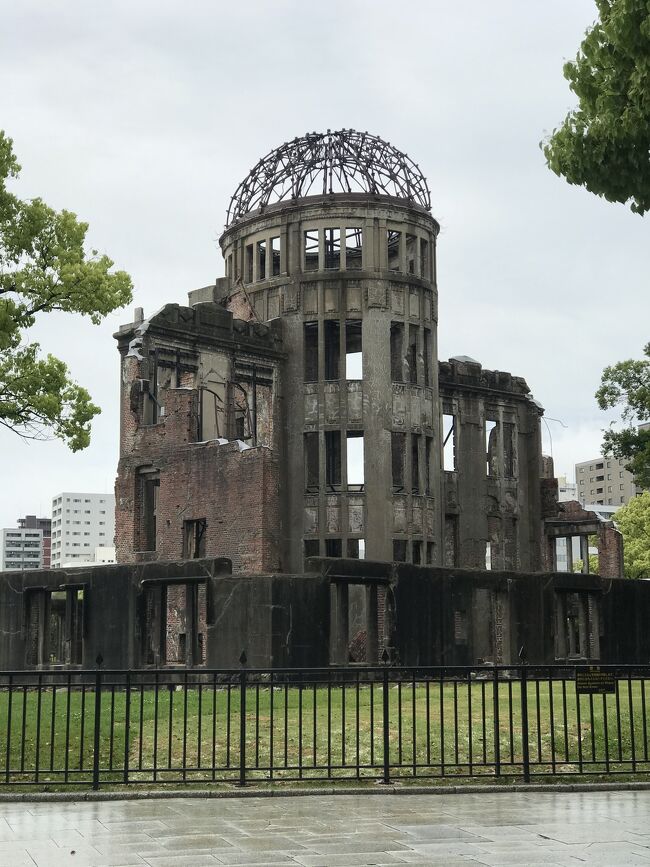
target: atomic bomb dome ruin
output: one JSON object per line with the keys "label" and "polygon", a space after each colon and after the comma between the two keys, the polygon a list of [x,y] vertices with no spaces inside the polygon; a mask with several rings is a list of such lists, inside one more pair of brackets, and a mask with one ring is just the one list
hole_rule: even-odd
{"label": "atomic bomb dome ruin", "polygon": [[[116,485],[116,566],[87,569],[84,660],[100,649],[108,666],[234,666],[245,647],[249,663],[260,666],[344,665],[385,660],[413,665],[511,662],[524,650],[531,663],[573,658],[634,661],[650,653],[650,640],[640,625],[650,600],[642,582],[622,582],[622,545],[614,525],[572,503],[558,503],[552,461],[541,453],[541,409],[521,376],[485,369],[469,355],[438,360],[438,223],[432,214],[429,187],[420,167],[396,147],[369,133],[344,130],[304,135],[273,150],[256,164],[232,196],[220,241],[226,276],[190,293],[187,307],[171,302],[146,318],[141,311],[115,334],[120,355],[120,454]],[[47,622],[47,595],[65,578],[60,572],[23,575],[22,591],[6,595],[6,620],[25,618],[18,596],[45,593],[29,623]],[[579,536],[584,555],[593,536],[598,538],[600,575],[589,575],[589,557],[583,557],[583,573],[558,572],[558,551],[565,551],[572,567],[572,540]],[[10,652],[18,668],[31,646],[31,665],[45,665],[53,654],[26,635]],[[82,569],[63,583],[78,588]]]}

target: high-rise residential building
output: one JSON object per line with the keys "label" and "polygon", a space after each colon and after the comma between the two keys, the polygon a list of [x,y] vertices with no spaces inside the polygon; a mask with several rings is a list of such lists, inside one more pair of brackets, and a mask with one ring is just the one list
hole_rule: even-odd
{"label": "high-rise residential building", "polygon": [[29,515],[17,519],[17,527],[2,529],[2,556],[0,560],[0,568],[4,571],[9,571],[44,568],[49,568],[50,562],[51,522],[50,518],[38,518],[34,515]]}
{"label": "high-rise residential building", "polygon": [[42,530],[42,568],[49,568],[51,563],[51,518],[42,517],[38,518],[34,515],[29,515],[18,519],[17,523],[19,528],[33,530],[35,529]]}
{"label": "high-rise residential building", "polygon": [[43,531],[38,529],[6,528],[2,532],[2,571],[19,571],[42,568],[43,564]]}
{"label": "high-rise residential building", "polygon": [[635,484],[633,475],[625,469],[626,459],[601,456],[575,464],[576,482],[579,502],[584,505],[589,504],[617,506],[624,505],[642,491]]}
{"label": "high-rise residential building", "polygon": [[51,564],[53,568],[59,568],[63,565],[77,561],[94,562],[95,548],[113,546],[115,523],[115,499],[114,494],[78,492],[62,492],[52,499],[52,549]]}

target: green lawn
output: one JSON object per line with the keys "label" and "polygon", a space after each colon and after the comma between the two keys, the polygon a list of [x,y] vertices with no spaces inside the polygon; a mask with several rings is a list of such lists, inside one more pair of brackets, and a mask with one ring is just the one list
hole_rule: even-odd
{"label": "green lawn", "polygon": [[[102,692],[100,740],[101,783],[122,782],[126,761],[131,782],[208,781],[238,780],[240,752],[240,692],[237,685],[187,689],[132,689],[129,704],[122,689]],[[246,779],[268,781],[273,764],[273,779],[379,778],[383,771],[383,687],[376,685],[291,688],[262,686],[246,689]],[[621,681],[618,696],[582,696],[578,705],[573,684],[528,683],[528,743],[532,774],[549,774],[650,771],[645,713],[645,685],[640,681]],[[389,753],[391,778],[469,775],[495,777],[494,693],[491,680],[460,683],[392,685],[389,690]],[[94,691],[64,688],[20,691],[0,694],[0,785],[36,781],[43,784],[73,782],[88,784],[92,778],[95,708]],[[501,683],[498,690],[500,771],[504,775],[522,774],[521,683]]]}

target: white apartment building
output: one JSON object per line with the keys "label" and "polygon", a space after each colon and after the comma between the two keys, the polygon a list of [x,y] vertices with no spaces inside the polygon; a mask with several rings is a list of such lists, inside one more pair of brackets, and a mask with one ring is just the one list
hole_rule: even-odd
{"label": "white apartment building", "polygon": [[627,503],[642,491],[636,487],[632,474],[625,469],[626,459],[599,456],[590,460],[575,464],[576,481],[578,493],[578,501],[583,505],[588,504],[617,506],[618,507]]}
{"label": "white apartment building", "polygon": [[558,484],[558,499],[560,502],[577,501],[578,497],[577,485],[575,483],[568,481],[566,476],[557,476]]}
{"label": "white apartment building", "polygon": [[2,532],[2,550],[1,571],[29,570],[43,568],[43,533],[42,529],[20,528],[4,528]]}
{"label": "white apartment building", "polygon": [[78,492],[63,492],[52,499],[52,545],[51,562],[52,568],[60,568],[64,564],[72,564],[77,560],[85,563],[94,561],[95,549],[109,547],[114,544],[115,520],[115,498],[113,494]]}
{"label": "white apartment building", "polygon": [[88,559],[73,559],[69,561],[62,561],[59,568],[71,568],[91,565],[112,564],[116,564],[116,550],[114,546],[102,546],[96,548],[88,554],[83,556]]}

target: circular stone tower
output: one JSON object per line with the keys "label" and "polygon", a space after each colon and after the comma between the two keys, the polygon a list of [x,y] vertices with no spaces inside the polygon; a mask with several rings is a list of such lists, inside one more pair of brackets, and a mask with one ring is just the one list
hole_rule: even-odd
{"label": "circular stone tower", "polygon": [[442,564],[441,413],[438,396],[436,250],[439,225],[431,215],[428,185],[416,164],[395,147],[370,134],[343,130],[295,138],[260,160],[233,195],[220,242],[231,287],[245,293],[260,322],[282,317],[286,360],[281,386],[283,435],[281,456],[282,564],[285,571],[301,572],[308,556],[345,556]]}

